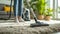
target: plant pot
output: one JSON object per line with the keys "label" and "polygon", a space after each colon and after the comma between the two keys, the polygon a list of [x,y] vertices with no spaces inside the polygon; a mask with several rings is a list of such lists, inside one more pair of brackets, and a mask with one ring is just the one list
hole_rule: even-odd
{"label": "plant pot", "polygon": [[38,18],[39,20],[43,20],[44,19],[44,15],[39,15]]}
{"label": "plant pot", "polygon": [[50,21],[51,19],[51,17],[49,16],[45,16],[45,20]]}

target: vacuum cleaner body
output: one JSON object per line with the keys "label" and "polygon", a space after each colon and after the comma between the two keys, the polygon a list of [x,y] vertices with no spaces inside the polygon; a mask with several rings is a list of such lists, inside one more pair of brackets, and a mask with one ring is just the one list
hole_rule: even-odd
{"label": "vacuum cleaner body", "polygon": [[34,17],[34,19],[36,23],[30,24],[30,27],[34,27],[43,26],[49,26],[49,24],[46,24],[37,20],[36,15],[34,13],[32,8],[31,7],[31,6],[27,0],[26,1],[27,4],[29,9]]}
{"label": "vacuum cleaner body", "polygon": [[24,8],[23,12],[24,10],[23,15],[23,19],[26,21],[30,21],[31,20],[30,17],[30,10],[26,8]]}

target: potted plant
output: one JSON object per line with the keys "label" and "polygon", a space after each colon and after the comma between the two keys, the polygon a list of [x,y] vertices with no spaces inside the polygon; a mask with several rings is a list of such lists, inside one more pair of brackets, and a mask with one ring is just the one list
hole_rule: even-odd
{"label": "potted plant", "polygon": [[46,3],[45,0],[37,0],[36,6],[38,13],[38,19],[40,20],[44,19],[44,17],[45,7]]}
{"label": "potted plant", "polygon": [[51,20],[51,17],[53,13],[53,9],[50,8],[49,7],[45,13],[45,20],[49,20],[47,21]]}

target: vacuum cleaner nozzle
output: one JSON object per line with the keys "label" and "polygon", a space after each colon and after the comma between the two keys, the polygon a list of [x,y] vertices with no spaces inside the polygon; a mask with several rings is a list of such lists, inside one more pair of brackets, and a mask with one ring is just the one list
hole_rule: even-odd
{"label": "vacuum cleaner nozzle", "polygon": [[39,22],[38,20],[38,22],[31,24],[30,27],[35,27],[44,26],[48,26],[50,25],[42,22]]}

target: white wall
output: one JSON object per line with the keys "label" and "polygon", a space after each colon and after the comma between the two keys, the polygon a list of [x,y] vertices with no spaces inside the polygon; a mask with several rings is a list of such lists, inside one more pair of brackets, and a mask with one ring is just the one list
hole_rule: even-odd
{"label": "white wall", "polygon": [[12,1],[8,0],[0,0],[0,4],[5,4],[10,5],[10,2]]}

